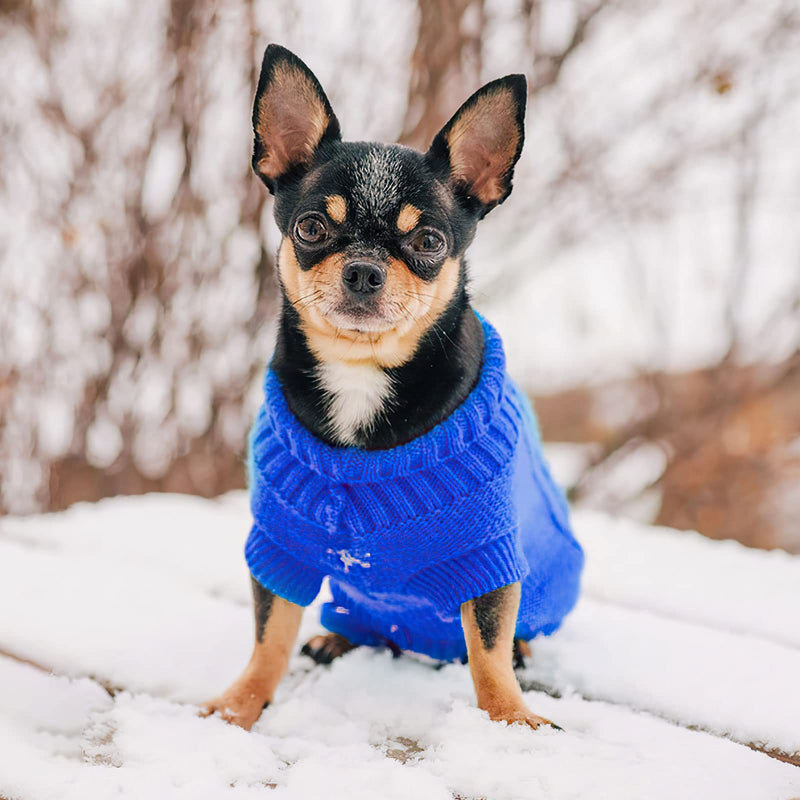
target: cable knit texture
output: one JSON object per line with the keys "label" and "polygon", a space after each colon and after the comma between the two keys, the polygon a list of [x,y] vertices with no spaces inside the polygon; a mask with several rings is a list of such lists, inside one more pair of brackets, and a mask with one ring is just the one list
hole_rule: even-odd
{"label": "cable knit texture", "polygon": [[329,576],[333,599],[322,607],[322,624],[358,644],[376,645],[387,642],[440,659],[460,658],[467,652],[459,617],[462,602],[516,581],[523,582],[516,634],[525,639],[555,630],[577,600],[583,555],[570,530],[567,507],[544,462],[536,421],[528,401],[507,374],[501,339],[484,319],[485,357],[477,386],[449,418],[419,438],[390,450],[376,451],[327,445],[302,426],[287,406],[277,375],[267,370],[264,401],[250,434],[250,492],[254,523],[246,545],[247,562],[254,577],[274,593],[301,606],[310,604],[318,594],[324,577]]}

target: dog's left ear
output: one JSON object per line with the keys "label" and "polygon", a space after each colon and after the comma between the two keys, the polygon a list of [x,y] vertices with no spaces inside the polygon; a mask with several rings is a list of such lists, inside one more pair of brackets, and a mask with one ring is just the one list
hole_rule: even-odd
{"label": "dog's left ear", "polygon": [[321,86],[311,70],[296,56],[287,49],[271,43],[265,51],[253,109],[254,149],[252,164],[254,171],[274,194],[276,181],[286,176],[300,174],[310,163],[323,142],[341,139],[339,123]]}
{"label": "dog's left ear", "polygon": [[527,91],[526,79],[523,75],[515,74],[490,82],[473,94],[434,138],[427,157],[437,171],[447,170],[451,182],[458,193],[462,193],[470,203],[477,201],[479,214],[483,216],[496,205],[503,202],[511,192],[514,167],[520,155],[524,140],[524,120]]}

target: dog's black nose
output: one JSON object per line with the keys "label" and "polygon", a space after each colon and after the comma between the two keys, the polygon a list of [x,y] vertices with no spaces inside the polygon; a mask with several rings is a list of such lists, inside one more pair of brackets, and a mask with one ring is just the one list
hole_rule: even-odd
{"label": "dog's black nose", "polygon": [[386,273],[379,265],[368,262],[350,262],[343,267],[342,278],[345,288],[354,294],[363,295],[376,293],[385,285]]}

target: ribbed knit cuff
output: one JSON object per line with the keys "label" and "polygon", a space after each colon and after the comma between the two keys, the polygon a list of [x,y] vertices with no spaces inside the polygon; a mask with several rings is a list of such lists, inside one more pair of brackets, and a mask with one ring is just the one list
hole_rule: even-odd
{"label": "ribbed knit cuff", "polygon": [[299,561],[274,544],[258,526],[253,525],[245,547],[245,556],[252,575],[260,584],[279,597],[301,606],[307,606],[315,599],[320,590],[324,576],[322,572]]}
{"label": "ribbed knit cuff", "polygon": [[494,540],[462,555],[427,567],[412,577],[408,582],[404,591],[410,594],[426,597],[433,601],[439,608],[455,614],[462,603],[506,585],[519,581],[527,574],[527,566],[518,550],[515,533]]}

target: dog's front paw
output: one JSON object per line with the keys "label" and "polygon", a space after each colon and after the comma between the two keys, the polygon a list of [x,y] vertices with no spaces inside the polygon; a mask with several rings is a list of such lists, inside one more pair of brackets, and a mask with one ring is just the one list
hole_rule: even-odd
{"label": "dog's front paw", "polygon": [[503,721],[509,724],[517,724],[526,725],[535,730],[542,726],[549,726],[557,730],[562,730],[564,729],[550,720],[534,714],[523,706],[522,708],[508,708],[486,709],[490,717],[493,721]]}
{"label": "dog's front paw", "polygon": [[217,713],[226,721],[248,730],[253,726],[260,716],[262,711],[269,703],[269,698],[261,687],[247,676],[243,676],[221,695],[209,701],[201,706],[201,716],[206,717]]}

